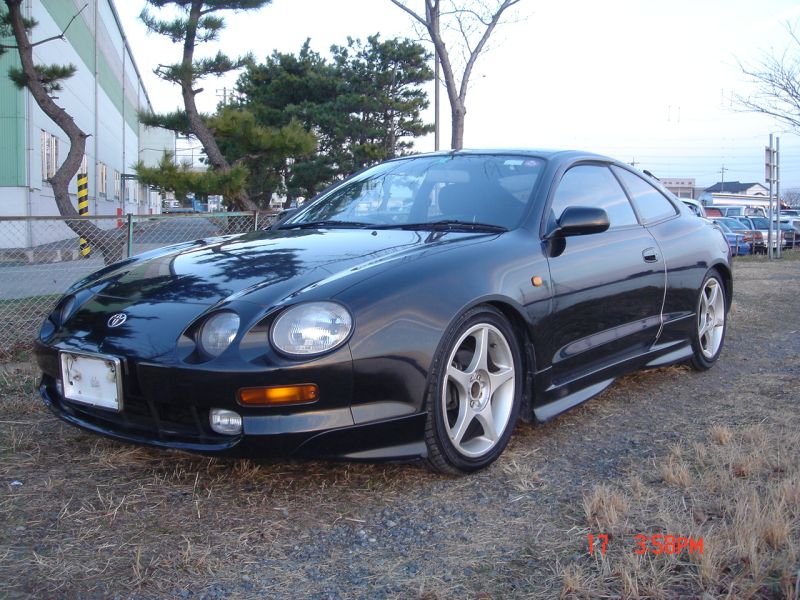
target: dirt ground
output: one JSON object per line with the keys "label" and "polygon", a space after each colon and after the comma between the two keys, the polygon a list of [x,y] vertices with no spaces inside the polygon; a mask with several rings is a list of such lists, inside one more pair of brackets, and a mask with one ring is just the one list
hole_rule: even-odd
{"label": "dirt ground", "polygon": [[[800,263],[796,255],[777,261],[736,258],[733,308],[723,356],[711,371],[699,374],[680,366],[639,373],[621,379],[600,396],[542,426],[519,424],[508,450],[487,470],[461,479],[432,474],[419,464],[381,465],[312,462],[268,464],[220,460],[133,447],[84,433],[60,422],[44,409],[35,391],[36,373],[24,362],[0,367],[0,596],[15,598],[392,598],[715,597],[796,598],[800,571]],[[704,542],[704,550],[636,554],[638,540],[660,534]],[[609,546],[589,545],[589,534]]]}

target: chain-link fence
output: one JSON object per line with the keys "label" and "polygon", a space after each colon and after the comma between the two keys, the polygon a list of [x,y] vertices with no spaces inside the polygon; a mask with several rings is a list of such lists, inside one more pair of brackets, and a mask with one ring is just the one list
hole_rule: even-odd
{"label": "chain-link fence", "polygon": [[272,223],[274,213],[207,213],[142,216],[136,215],[79,218],[75,217],[0,217],[0,357],[12,354],[18,349],[29,348],[41,323],[65,289],[74,282],[116,260],[175,243],[264,229]]}

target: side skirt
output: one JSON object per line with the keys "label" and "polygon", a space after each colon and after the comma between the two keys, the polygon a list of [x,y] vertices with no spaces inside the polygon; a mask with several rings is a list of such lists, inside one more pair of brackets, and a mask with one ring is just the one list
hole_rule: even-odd
{"label": "side skirt", "polygon": [[534,378],[534,397],[541,402],[537,405],[534,401],[533,414],[537,421],[544,422],[598,394],[610,386],[617,377],[642,369],[662,367],[684,361],[690,358],[692,354],[691,342],[681,340],[655,345],[647,352],[620,362],[616,363],[560,385],[553,386],[549,368],[536,374]]}
{"label": "side skirt", "polygon": [[581,389],[564,397],[535,408],[533,412],[538,421],[544,422],[600,393],[614,382],[614,377]]}

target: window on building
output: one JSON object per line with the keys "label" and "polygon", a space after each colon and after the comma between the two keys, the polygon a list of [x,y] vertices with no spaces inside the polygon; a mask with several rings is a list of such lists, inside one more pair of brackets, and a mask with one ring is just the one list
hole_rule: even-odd
{"label": "window on building", "polygon": [[98,163],[98,192],[101,197],[107,197],[107,166],[103,163]]}
{"label": "window on building", "polygon": [[120,199],[121,195],[121,175],[119,171],[114,170],[114,199]]}
{"label": "window on building", "polygon": [[58,163],[58,138],[42,129],[41,134],[41,155],[42,179],[47,180],[55,175]]}

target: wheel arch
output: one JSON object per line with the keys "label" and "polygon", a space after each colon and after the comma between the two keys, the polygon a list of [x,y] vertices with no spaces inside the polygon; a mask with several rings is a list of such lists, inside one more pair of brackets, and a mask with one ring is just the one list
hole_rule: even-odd
{"label": "wheel arch", "polygon": [[502,313],[511,325],[517,337],[517,342],[520,346],[520,351],[524,361],[523,386],[524,384],[520,410],[520,419],[526,422],[533,422],[534,380],[534,375],[536,371],[536,360],[532,336],[524,318],[517,308],[510,303],[499,300],[493,300],[482,303],[494,308]]}
{"label": "wheel arch", "polygon": [[710,270],[715,270],[720,276],[722,278],[725,289],[726,310],[730,310],[732,304],[733,288],[733,276],[730,267],[724,263],[720,262],[711,266]]}

